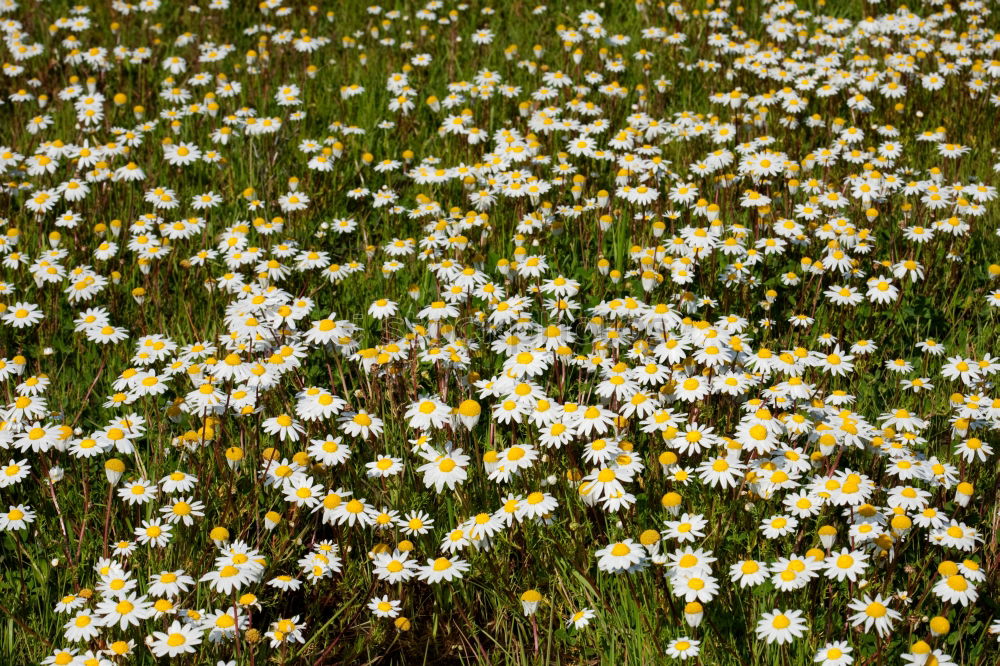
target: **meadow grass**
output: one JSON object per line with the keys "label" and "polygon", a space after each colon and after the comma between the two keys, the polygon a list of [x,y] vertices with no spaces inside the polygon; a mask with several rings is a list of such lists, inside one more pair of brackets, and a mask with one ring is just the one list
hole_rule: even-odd
{"label": "meadow grass", "polygon": [[[991,450],[1000,421],[996,390],[1000,258],[995,194],[1000,34],[987,3],[746,2],[606,3],[390,3],[375,10],[360,3],[70,3],[4,2],[5,88],[0,158],[6,181],[0,203],[0,350],[3,399],[0,465],[27,459],[31,473],[0,488],[0,511],[27,506],[35,520],[0,534],[0,663],[59,663],[61,649],[76,648],[72,663],[155,663],[175,620],[201,638],[176,663],[662,663],[675,640],[700,641],[693,664],[809,664],[830,641],[847,641],[856,663],[997,664],[999,473]],[[150,575],[177,569],[195,578],[134,627],[108,623],[89,641],[67,639],[66,621],[121,593],[98,588],[119,576],[147,595]],[[443,555],[442,542],[457,528],[471,541],[452,555],[470,568],[454,581],[389,583],[374,572],[373,556],[404,546],[421,565]],[[708,550],[716,562],[700,573],[720,586],[693,622],[671,580],[686,579],[670,556],[687,546]],[[817,577],[795,590],[778,590],[779,568],[751,588],[730,580],[729,568],[747,558],[772,566],[782,557],[809,561]],[[136,544],[138,529],[183,495],[204,506],[192,525],[176,523],[166,547]],[[646,363],[664,364],[665,378],[642,387],[677,422],[643,431],[643,418],[622,416]],[[469,456],[466,478],[438,493],[425,481],[423,444],[445,457],[455,446]],[[157,483],[178,469],[198,477],[193,489],[133,505],[117,491],[138,478]],[[758,635],[758,621],[773,609],[801,609],[809,630],[782,646]],[[819,506],[787,535],[769,539],[761,528],[799,490]],[[886,635],[855,625],[849,604],[865,596],[882,598],[899,615]],[[387,529],[358,525],[320,503],[333,493],[364,500],[369,521],[385,508],[400,513]],[[579,433],[561,448],[540,446],[540,395]],[[815,563],[844,548],[868,560],[857,580],[836,580]],[[230,355],[274,380],[240,403],[241,380],[221,375]],[[346,404],[316,420],[298,413],[306,387],[320,387]],[[525,502],[541,492],[557,506],[543,517],[505,519],[505,501]],[[344,464],[324,465],[305,449],[331,434],[353,451]],[[699,465],[720,455],[742,470],[733,487],[711,485]],[[705,518],[704,533],[686,543],[664,526],[675,510]],[[379,435],[355,437],[339,417],[362,409],[383,420]],[[200,577],[233,562],[233,552],[246,553],[235,593]],[[626,497],[619,508],[582,478],[610,468]],[[416,428],[407,412],[429,399],[447,409],[447,424]],[[627,572],[594,554],[628,539],[641,563]],[[968,604],[943,600],[934,585],[958,576],[978,593]],[[128,329],[125,340],[104,345],[81,311]],[[456,313],[437,323],[421,312],[457,284]],[[286,413],[305,428],[301,438],[267,434],[264,422]],[[116,448],[113,419],[141,416],[142,432]],[[283,489],[306,475],[323,490],[298,506]],[[540,456],[508,479],[490,478],[527,446]],[[687,426],[715,429],[711,448],[684,450]],[[157,395],[129,380],[128,368],[149,370],[168,390]],[[400,472],[377,479],[365,465],[382,455],[401,459]],[[368,604],[384,595],[401,602],[398,618],[377,617]],[[339,333],[330,343],[307,342],[305,334],[329,318]],[[523,350],[543,360],[543,372],[508,373]],[[655,348],[666,338],[685,342],[689,353],[671,363]],[[767,449],[756,450],[739,428],[767,422]],[[218,611],[240,618],[240,631],[213,629],[203,619]],[[599,395],[624,362],[631,393]],[[615,417],[587,434],[580,421],[590,405]],[[562,310],[548,302],[559,275],[575,283]],[[196,407],[198,387],[214,386],[225,396],[217,408]],[[409,512],[424,512],[434,523],[423,535],[404,532]],[[844,285],[858,290],[860,303],[837,306],[826,290]],[[680,389],[692,377],[715,384],[706,396],[688,400]],[[719,366],[694,359],[713,342],[731,355]],[[21,396],[44,397],[46,409],[26,417],[17,411]],[[832,368],[830,337],[854,367],[842,376]],[[459,405],[471,399],[483,412],[473,427],[462,424]],[[496,413],[512,395],[523,423],[504,423]],[[172,223],[202,217],[192,235],[170,238]],[[574,338],[540,352],[550,325]],[[280,118],[280,129],[255,135],[249,119]],[[490,539],[475,534],[477,514],[501,526]],[[670,324],[642,324],[657,303],[665,305]],[[61,186],[75,177],[90,188],[74,202]],[[762,348],[792,354],[784,365],[759,361]],[[371,313],[380,298],[399,304],[386,319]],[[919,265],[919,279],[892,275],[907,260]],[[220,201],[201,211],[188,202],[209,191]],[[895,426],[900,408],[922,419],[915,427]],[[284,592],[267,583],[281,574],[301,584]],[[947,516],[940,525],[919,525],[926,508]],[[307,252],[324,252],[324,266],[301,268]],[[729,151],[729,162],[697,169],[718,150]],[[880,302],[877,283],[884,275],[897,293]],[[530,615],[521,604],[528,589],[542,597]],[[962,458],[973,440],[987,446],[984,457]],[[188,165],[176,146],[195,147],[203,156]],[[916,377],[934,385],[919,393],[900,384]],[[819,538],[824,524],[838,530],[832,549]],[[68,594],[85,599],[83,606],[56,611]],[[913,505],[894,500],[905,487],[919,491]],[[736,394],[719,389],[729,375],[742,377]],[[847,534],[865,522],[877,526],[870,538]],[[44,316],[23,327],[18,312],[34,309]],[[893,465],[902,458],[919,470],[911,479]],[[582,609],[595,611],[587,626],[571,626]],[[903,374],[885,366],[897,357],[913,365]],[[121,176],[131,162],[145,173],[139,181]],[[639,186],[657,191],[653,202],[636,201]],[[307,165],[318,154],[333,162],[329,171]],[[872,353],[848,351],[861,339],[877,345]],[[321,42],[313,53],[297,49],[304,36]],[[612,456],[593,454],[593,440],[607,441]],[[543,79],[554,72],[573,81],[564,88]],[[961,543],[941,542],[953,520]],[[964,360],[971,375],[941,374]],[[916,226],[933,232],[925,244],[912,239]],[[549,188],[537,196],[515,191],[538,183]],[[516,395],[518,382],[530,382],[531,400]],[[574,154],[573,144],[586,136],[595,146]],[[881,88],[890,82],[908,87],[903,97]],[[268,258],[290,271],[268,277]],[[791,470],[791,483],[774,482],[775,470]],[[185,59],[176,75],[165,67],[172,56]],[[101,452],[90,458],[80,451],[90,439]],[[671,190],[685,185],[698,193],[689,200]],[[357,266],[330,280],[329,266]],[[326,543],[327,565],[309,561]],[[422,183],[419,168],[446,175]],[[915,347],[936,340],[941,356]],[[748,190],[768,203],[746,205]],[[287,198],[309,196],[300,211]]]}

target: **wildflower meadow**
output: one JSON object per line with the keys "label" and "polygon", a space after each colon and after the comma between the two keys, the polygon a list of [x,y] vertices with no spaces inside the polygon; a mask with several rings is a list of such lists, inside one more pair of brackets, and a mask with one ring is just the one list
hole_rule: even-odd
{"label": "wildflower meadow", "polygon": [[597,664],[996,666],[1000,661],[1000,473],[1000,341],[1000,6],[991,0],[653,0],[529,2],[220,0],[0,0],[0,665]]}

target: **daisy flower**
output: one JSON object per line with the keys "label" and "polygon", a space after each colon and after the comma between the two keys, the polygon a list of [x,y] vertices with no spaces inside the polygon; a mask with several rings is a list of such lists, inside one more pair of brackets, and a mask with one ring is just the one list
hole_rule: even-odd
{"label": "daisy flower", "polygon": [[585,628],[596,615],[596,613],[593,609],[585,608],[572,614],[566,623],[567,628],[571,627],[577,629]]}
{"label": "daisy flower", "polygon": [[684,636],[683,636],[672,640],[667,644],[666,653],[669,657],[683,661],[693,658],[697,658],[699,654],[700,641]]}
{"label": "daisy flower", "polygon": [[893,623],[901,619],[901,614],[888,607],[888,600],[877,594],[874,599],[866,594],[860,599],[854,599],[848,604],[848,608],[856,612],[848,617],[854,627],[863,627],[864,631],[870,631],[874,628],[879,637],[883,637],[891,631]]}
{"label": "daisy flower", "polygon": [[448,582],[461,579],[466,571],[469,569],[469,564],[465,560],[443,557],[439,557],[435,559],[428,559],[426,565],[420,566],[417,570],[417,577],[421,580],[429,584],[435,584],[443,581]]}
{"label": "daisy flower", "polygon": [[814,657],[814,662],[820,666],[849,666],[854,663],[854,659],[852,655],[853,649],[846,641],[834,641],[827,643],[817,651]]}
{"label": "daisy flower", "polygon": [[175,619],[164,632],[153,632],[152,639],[149,645],[154,655],[158,657],[166,656],[172,658],[182,655],[197,652],[196,648],[202,641],[202,629],[194,625],[185,625]]}
{"label": "daisy flower", "polygon": [[400,615],[401,602],[397,600],[390,600],[386,594],[381,597],[376,597],[371,599],[366,607],[377,617],[395,618]]}
{"label": "daisy flower", "polygon": [[645,558],[645,550],[638,544],[629,539],[625,539],[607,546],[596,551],[595,556],[598,561],[598,568],[606,572],[615,573],[632,569],[638,566]]}
{"label": "daisy flower", "polygon": [[809,630],[801,610],[781,610],[776,608],[770,612],[765,612],[756,625],[756,636],[769,644],[776,643],[780,645],[793,642],[796,638],[800,638]]}

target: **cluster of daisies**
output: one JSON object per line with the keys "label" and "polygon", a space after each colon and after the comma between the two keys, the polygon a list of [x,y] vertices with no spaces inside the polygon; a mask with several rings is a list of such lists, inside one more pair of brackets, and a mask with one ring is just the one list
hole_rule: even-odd
{"label": "cluster of daisies", "polygon": [[[11,561],[30,576],[55,552],[61,584],[43,664],[102,666],[147,658],[324,660],[338,653],[328,605],[352,598],[343,631],[367,631],[383,622],[401,646],[444,617],[442,592],[522,586],[504,602],[470,611],[485,623],[508,603],[538,637],[537,613],[560,614],[574,651],[586,645],[591,622],[612,626],[609,585],[623,578],[655,617],[656,658],[727,660],[731,637],[716,624],[743,621],[747,652],[773,664],[791,649],[823,666],[846,666],[890,654],[916,666],[948,666],[967,626],[1000,628],[982,599],[995,582],[996,434],[1000,429],[999,357],[991,355],[1000,297],[998,248],[990,123],[1000,108],[1000,39],[987,2],[928,2],[849,19],[788,1],[764,2],[751,16],[730,1],[624,6],[620,16],[580,7],[567,26],[548,7],[485,7],[435,0],[403,9],[302,6],[265,0],[252,13],[227,0],[176,6],[162,0],[74,6],[63,16],[0,1],[8,122],[0,131],[0,168],[6,200],[0,238],[1,529],[16,547]],[[515,559],[543,564],[512,573]]]}

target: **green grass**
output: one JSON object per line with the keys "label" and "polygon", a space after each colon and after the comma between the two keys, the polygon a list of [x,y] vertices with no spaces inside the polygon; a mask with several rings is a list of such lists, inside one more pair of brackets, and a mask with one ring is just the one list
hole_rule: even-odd
{"label": "green grass", "polygon": [[[268,560],[263,579],[240,591],[254,593],[252,632],[236,641],[206,642],[178,663],[654,663],[664,662],[667,642],[684,635],[701,641],[700,664],[805,664],[829,640],[846,640],[854,647],[855,664],[895,660],[917,640],[926,640],[961,664],[996,663],[997,642],[987,627],[999,617],[996,462],[961,464],[953,449],[963,438],[953,432],[954,392],[996,396],[991,382],[972,387],[948,380],[939,373],[946,356],[982,358],[997,351],[998,311],[988,303],[1000,262],[994,203],[987,203],[984,216],[961,215],[972,226],[965,236],[906,241],[902,229],[955,215],[923,205],[918,195],[893,194],[871,205],[880,215],[872,222],[852,197],[839,213],[870,238],[871,253],[855,255],[857,275],[804,275],[801,260],[826,258],[828,244],[805,222],[804,244],[769,257],[749,269],[754,280],[731,286],[720,281],[733,259],[717,252],[698,258],[695,282],[680,286],[658,263],[662,281],[649,293],[643,288],[632,248],[656,248],[688,226],[706,226],[688,205],[670,205],[666,195],[675,182],[695,182],[702,197],[718,205],[727,233],[742,233],[750,246],[809,196],[789,182],[817,177],[841,192],[862,164],[805,167],[806,158],[837,141],[834,118],[858,127],[875,150],[878,124],[901,129],[896,164],[877,167],[905,182],[942,170],[942,184],[996,183],[996,77],[983,74],[989,91],[972,96],[968,73],[956,74],[937,92],[923,90],[917,77],[955,58],[915,55],[914,71],[901,76],[910,91],[901,101],[866,92],[876,108],[868,115],[846,105],[851,87],[827,99],[802,91],[810,101],[797,127],[787,127],[777,102],[766,114],[712,104],[710,94],[738,89],[761,96],[785,85],[738,67],[735,54],[719,54],[707,40],[736,26],[767,48],[761,3],[731,6],[724,26],[711,26],[704,12],[719,5],[686,2],[683,21],[663,5],[610,3],[600,10],[609,33],[630,35],[626,47],[588,38],[566,50],[556,26],[579,28],[580,2],[552,3],[543,15],[522,2],[498,3],[492,16],[448,2],[438,18],[455,8],[454,21],[417,18],[415,2],[396,3],[403,17],[384,23],[361,3],[323,3],[315,14],[298,4],[287,17],[235,5],[227,11],[188,12],[184,3],[164,4],[156,13],[115,14],[105,2],[90,7],[91,28],[77,34],[81,48],[148,47],[149,63],[110,62],[105,70],[68,63],[65,28],[51,35],[48,27],[70,13],[70,3],[25,3],[7,17],[21,21],[24,42],[43,44],[44,53],[7,78],[0,144],[28,158],[45,148],[43,141],[93,145],[116,140],[112,128],[130,129],[174,106],[158,95],[168,75],[158,64],[169,56],[183,56],[189,69],[170,85],[187,88],[203,107],[213,86],[198,88],[184,82],[196,72],[225,76],[243,85],[235,98],[217,98],[218,114],[184,116],[176,133],[162,119],[141,144],[107,160],[112,171],[133,160],[147,173],[142,183],[102,181],[80,202],[36,216],[24,205],[34,194],[89,170],[62,156],[55,173],[35,176],[9,166],[0,212],[32,262],[48,249],[57,218],[67,208],[81,213],[75,229],[60,228],[64,269],[91,265],[101,275],[117,278],[89,302],[69,303],[70,279],[38,286],[27,265],[0,265],[1,301],[36,303],[46,316],[36,327],[0,326],[0,358],[27,360],[22,376],[3,383],[3,404],[14,403],[19,381],[44,372],[51,379],[43,421],[71,427],[84,437],[132,410],[147,420],[135,456],[108,453],[84,460],[63,452],[3,452],[1,462],[28,457],[32,474],[20,484],[0,488],[0,506],[26,504],[38,513],[28,530],[0,533],[0,663],[38,662],[67,644],[62,627],[72,616],[53,612],[62,597],[100,584],[93,565],[112,545],[158,513],[161,501],[130,507],[110,493],[103,467],[115,454],[126,463],[125,479],[159,479],[178,468],[198,475],[194,496],[206,514],[191,527],[175,526],[171,544],[162,550],[141,546],[126,561],[142,592],[150,575],[181,568],[197,579],[212,568],[217,551],[208,533],[217,525],[251,544]],[[563,88],[551,102],[531,101],[545,71],[562,71],[578,85],[590,70],[605,74],[581,99],[600,105],[609,128],[596,138],[603,148],[638,110],[673,123],[682,111],[705,123],[733,122],[739,143],[768,135],[799,169],[755,184],[748,176],[726,186],[712,176],[698,176],[689,168],[718,146],[707,135],[678,139],[666,135],[650,141],[671,166],[655,182],[660,198],[644,210],[615,196],[617,162],[563,155],[585,179],[578,203],[570,180],[559,182],[539,202],[502,196],[470,230],[466,247],[445,247],[438,258],[478,267],[506,291],[524,296],[536,324],[555,322],[546,312],[538,281],[499,271],[519,250],[546,255],[547,278],[563,275],[580,282],[573,354],[581,357],[602,352],[600,338],[585,327],[595,306],[621,297],[677,306],[688,297],[713,297],[716,306],[692,309],[691,321],[711,323],[730,313],[747,318],[747,348],[823,350],[818,337],[827,332],[846,347],[870,338],[879,345],[843,378],[808,369],[818,399],[842,389],[855,397],[851,411],[877,426],[881,414],[904,406],[927,420],[920,456],[936,456],[958,467],[976,494],[967,507],[958,506],[954,490],[926,480],[915,484],[931,492],[930,505],[975,528],[983,539],[972,555],[930,545],[923,527],[872,555],[863,593],[910,597],[891,606],[903,615],[886,639],[851,628],[847,606],[863,587],[822,577],[794,592],[779,592],[770,581],[751,590],[729,582],[728,568],[745,557],[769,562],[820,545],[817,528],[832,523],[847,547],[848,522],[836,506],[801,521],[794,534],[768,541],[758,526],[780,511],[783,492],[762,498],[752,484],[722,490],[670,478],[657,461],[668,445],[660,435],[641,433],[634,421],[619,434],[633,445],[646,468],[627,484],[634,506],[615,515],[585,504],[568,478],[592,471],[582,457],[584,437],[548,456],[510,482],[500,486],[487,478],[482,458],[516,443],[537,442],[538,428],[491,423],[489,410],[499,401],[479,398],[485,413],[472,431],[459,427],[430,433],[437,445],[450,439],[472,457],[467,482],[439,495],[425,489],[404,412],[418,396],[433,393],[451,406],[478,394],[471,381],[499,376],[506,356],[489,348],[508,333],[477,320],[495,307],[485,299],[469,299],[454,322],[456,336],[479,345],[465,368],[411,360],[384,363],[367,373],[359,359],[323,348],[312,348],[300,366],[262,395],[255,415],[227,413],[212,425],[213,437],[191,452],[175,445],[175,438],[204,427],[204,418],[167,412],[170,402],[196,388],[183,371],[170,381],[169,391],[120,409],[103,408],[120,373],[131,366],[135,337],[161,333],[181,345],[211,340],[219,346],[229,331],[225,310],[236,298],[204,285],[229,271],[221,257],[197,267],[187,260],[237,224],[247,224],[249,244],[267,251],[288,240],[328,254],[333,263],[363,262],[366,268],[334,284],[317,271],[295,272],[273,283],[295,298],[309,296],[314,307],[299,322],[299,332],[332,312],[357,325],[360,349],[380,351],[410,334],[421,310],[449,285],[425,261],[410,255],[396,273],[381,270],[395,237],[420,239],[453,208],[463,216],[471,207],[467,189],[457,180],[417,185],[405,173],[432,156],[444,168],[482,163],[501,129],[525,133],[519,104],[567,106],[577,93]],[[263,420],[292,410],[301,387],[321,385],[385,420],[381,437],[354,441],[349,464],[308,471],[324,489],[348,488],[377,508],[426,511],[435,521],[429,534],[412,538],[418,560],[434,559],[450,529],[479,512],[495,512],[505,495],[545,490],[558,500],[550,525],[524,521],[499,532],[490,549],[462,551],[472,567],[463,580],[434,586],[415,580],[396,586],[377,580],[367,553],[405,538],[399,531],[325,525],[255,477],[270,446],[289,459],[306,445],[277,440],[262,431]],[[659,563],[633,576],[600,572],[594,552],[618,540],[661,529],[670,516],[660,503],[665,492],[682,493],[684,512],[704,514],[707,533],[694,546],[712,550],[720,590],[697,628],[689,627]],[[207,219],[202,235],[170,242],[166,256],[140,271],[137,252],[126,249],[131,224],[154,208],[143,199],[144,191],[161,185],[175,190],[182,204],[161,214],[165,223],[193,215],[190,196],[212,190],[224,203],[202,214]],[[902,296],[890,305],[834,306],[822,293],[833,284],[852,284],[864,293],[866,277],[889,273],[874,262],[917,259],[927,273],[921,281],[895,280]],[[865,475],[878,487],[872,503],[887,511],[885,491],[901,484],[888,474],[885,455],[871,446],[839,448],[804,477],[837,469]],[[344,570],[298,591],[278,592],[264,583],[278,574],[298,575],[298,561],[316,541],[339,545]],[[987,573],[969,607],[943,603],[930,591],[942,560],[970,557]],[[595,395],[598,376],[564,360],[536,380],[552,401],[609,404]],[[432,108],[426,100],[488,68],[521,92],[511,98],[465,94],[454,110]],[[694,404],[671,405],[719,434],[733,435],[743,410],[739,399],[716,394]],[[766,645],[754,635],[760,615],[775,608],[804,610],[810,631],[783,647]],[[72,103],[57,98],[74,76],[106,96],[104,119],[92,134],[78,127]],[[216,146],[210,135],[243,107],[283,119],[274,136],[240,137]],[[844,67],[859,52],[872,56],[878,72],[909,44],[859,39],[839,47],[809,41],[802,46],[817,57],[839,51]],[[73,319],[87,307],[106,306],[114,325],[127,327],[131,339],[101,347],[73,330]],[[171,623],[169,616],[104,631],[87,645],[99,651],[115,640],[135,640],[131,663],[155,663],[142,642]],[[855,21],[893,7],[834,2],[799,2],[808,35],[816,35],[819,14]],[[551,211],[596,198],[602,189],[613,195],[582,213],[518,236],[517,225],[527,215],[551,204]],[[225,160],[218,164],[171,166],[163,158],[163,141],[216,149]],[[975,11],[941,18],[919,32],[937,51],[956,33],[973,33]],[[178,615],[234,604],[202,583],[175,599]],[[312,171],[297,146],[305,140],[341,142],[333,171]],[[390,112],[386,77],[408,68],[415,107],[408,115]],[[302,641],[272,649],[262,634],[277,620],[297,615],[306,623]],[[480,145],[437,132],[446,116],[469,109],[471,124],[487,133]],[[392,187],[404,211],[393,213],[347,196],[356,187]],[[917,134],[941,126],[969,154],[948,160]],[[365,464],[381,453],[405,460],[404,472],[383,482],[366,477]],[[406,632],[366,608],[375,595],[401,600]],[[277,201],[293,176],[311,200],[308,211],[281,213]],[[537,152],[558,161],[576,132],[537,133]],[[274,41],[277,34],[328,36],[331,42],[311,55]],[[198,43],[232,43],[233,53],[219,63],[198,63]],[[400,303],[393,321],[380,322],[366,312],[374,300],[388,298]],[[685,45],[640,38],[652,25],[686,33]],[[300,107],[279,107],[273,95],[283,84],[302,88]],[[744,190],[753,187],[773,198],[769,211],[740,205]],[[921,375],[936,387],[923,394],[903,392],[898,380]],[[521,613],[520,594],[536,588],[544,597],[535,615]],[[973,434],[995,446],[998,419],[973,423]],[[598,613],[588,628],[567,629],[567,618],[590,607]],[[510,167],[553,181],[551,165],[520,162]],[[282,233],[264,235],[251,221],[282,216]],[[352,216],[356,232],[338,235],[321,223]],[[31,135],[25,125],[39,113],[52,114],[52,127]],[[947,636],[931,636],[928,617],[945,616],[952,624]],[[97,245],[114,240],[122,247],[109,261],[94,259]],[[427,218],[407,214],[423,202],[438,201],[443,211]],[[307,425],[312,439],[337,432],[334,420]],[[921,355],[913,345],[933,337],[946,355]],[[232,472],[224,460],[228,447],[241,447],[246,459]],[[899,376],[884,368],[894,358],[908,358],[915,369]],[[382,174],[372,168],[385,158],[406,161],[405,169]],[[269,44],[246,32],[256,24],[276,26]],[[618,81],[628,93],[620,99],[601,94],[603,83]],[[613,361],[636,363],[627,348],[604,350]],[[634,221],[643,212],[667,225],[659,238],[649,222]],[[341,86],[361,84],[365,94],[344,101]],[[640,47],[654,54],[647,70],[631,56]],[[421,52],[434,57],[430,67],[411,68],[408,63]],[[265,512],[278,511],[283,521],[273,531],[265,528]],[[998,28],[995,14],[979,21],[990,40]],[[686,66],[712,59],[721,66],[715,74]],[[475,45],[471,35],[489,27],[493,44]],[[815,319],[807,329],[787,323],[794,313]],[[37,99],[13,103],[8,96],[24,88]],[[622,54],[624,72],[607,68],[607,57]],[[45,475],[56,464],[65,471],[50,486]],[[597,271],[605,257],[621,279]],[[358,125],[365,134],[349,134],[331,124]],[[796,286],[781,276],[795,270],[804,278]],[[680,456],[693,469],[707,455]],[[247,352],[243,358],[266,361],[271,353]],[[746,397],[787,377],[778,373]],[[605,233],[597,225],[602,214],[614,220]],[[818,113],[823,124],[811,129],[804,120]],[[247,187],[262,209],[248,210]],[[235,269],[253,283],[254,266]],[[187,31],[196,37],[187,45],[174,44]],[[795,40],[774,46],[791,55]],[[926,19],[935,6],[912,7]],[[819,444],[800,439],[807,454]],[[506,46],[516,44],[517,54],[504,56]]]}

